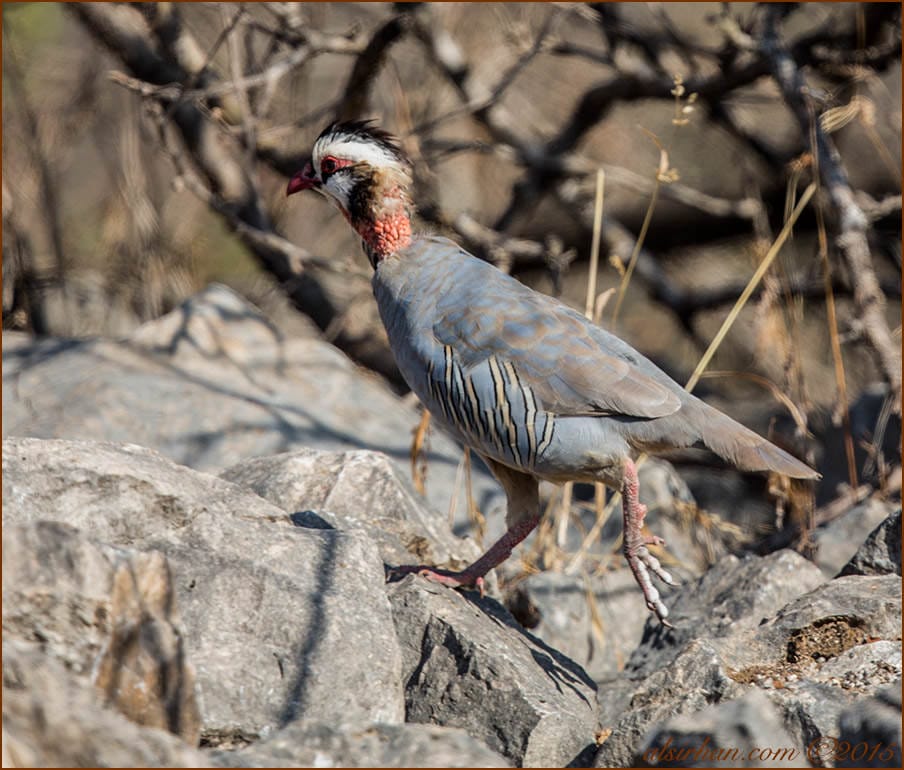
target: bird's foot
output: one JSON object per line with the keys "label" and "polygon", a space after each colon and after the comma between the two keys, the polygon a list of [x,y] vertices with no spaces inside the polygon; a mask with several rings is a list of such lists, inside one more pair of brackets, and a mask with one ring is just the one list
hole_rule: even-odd
{"label": "bird's foot", "polygon": [[652,580],[652,574],[668,585],[676,585],[669,572],[664,569],[659,560],[647,549],[649,545],[660,546],[666,542],[660,537],[643,533],[641,528],[647,507],[637,502],[625,520],[624,543],[624,553],[628,564],[644,596],[647,607],[654,612],[662,625],[671,628],[671,624],[667,621],[668,610]]}
{"label": "bird's foot", "polygon": [[659,590],[653,585],[651,573],[670,586],[676,584],[671,576],[661,565],[658,559],[650,553],[645,544],[641,543],[634,549],[625,548],[626,559],[635,579],[643,593],[647,607],[654,612],[662,625],[672,627],[667,620],[668,609],[663,602]]}
{"label": "bird's foot", "polygon": [[459,571],[446,570],[424,565],[403,565],[389,569],[389,578],[411,574],[417,575],[433,582],[455,588],[476,588],[483,598],[485,591],[485,583],[483,575],[475,575],[466,569]]}

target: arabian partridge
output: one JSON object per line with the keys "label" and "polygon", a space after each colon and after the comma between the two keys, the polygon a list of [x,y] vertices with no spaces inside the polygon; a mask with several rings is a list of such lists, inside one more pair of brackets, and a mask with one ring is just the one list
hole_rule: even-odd
{"label": "arabian partridge", "polygon": [[702,445],[743,470],[777,472],[793,478],[812,479],[818,476],[810,467],[687,392],[632,347],[557,300],[534,291],[444,237],[412,235],[409,211],[410,164],[395,139],[365,121],[329,125],[315,142],[311,158],[289,183],[286,195],[313,188],[334,202],[360,237],[373,269],[373,290],[398,366],[407,383],[446,430],[482,457],[507,494],[507,532],[478,560],[458,573],[427,566],[400,567],[451,586],[482,585],[485,574],[505,560],[540,521],[539,480],[603,482],[623,493],[624,554],[650,609],[665,623],[668,612],[651,580],[651,573],[670,585],[673,580],[646,547],[663,541],[641,533],[645,509],[639,501],[635,456],[643,451]]}

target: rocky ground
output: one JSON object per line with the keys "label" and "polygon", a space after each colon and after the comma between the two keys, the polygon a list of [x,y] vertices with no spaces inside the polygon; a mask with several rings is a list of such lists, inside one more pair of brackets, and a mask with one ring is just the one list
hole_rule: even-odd
{"label": "rocky ground", "polygon": [[[667,462],[645,463],[640,480],[655,531],[667,535],[672,568],[683,583],[668,596],[674,630],[653,622],[619,557],[606,570],[566,569],[515,577],[514,564],[484,598],[434,585],[412,576],[387,584],[385,565],[421,561],[457,567],[480,552],[474,539],[460,537],[466,517],[463,493],[456,494],[460,450],[440,435],[429,438],[426,500],[411,487],[408,454],[418,410],[313,335],[272,325],[231,292],[215,286],[125,340],[45,341],[6,333],[3,348],[3,765],[322,766],[901,766],[901,506],[877,494],[850,506],[818,529],[816,562],[788,549],[737,556],[682,518],[693,498]],[[477,503],[487,513],[501,501],[494,482],[475,468]]]}

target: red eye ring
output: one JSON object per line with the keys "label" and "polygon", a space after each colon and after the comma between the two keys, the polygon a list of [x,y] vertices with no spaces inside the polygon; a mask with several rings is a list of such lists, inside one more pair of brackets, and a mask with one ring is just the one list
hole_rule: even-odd
{"label": "red eye ring", "polygon": [[321,160],[321,170],[322,174],[331,174],[339,168],[339,162],[334,156],[327,156]]}

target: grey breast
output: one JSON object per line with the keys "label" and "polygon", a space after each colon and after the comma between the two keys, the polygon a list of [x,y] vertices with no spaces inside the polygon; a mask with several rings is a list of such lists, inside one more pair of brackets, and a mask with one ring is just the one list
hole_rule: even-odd
{"label": "grey breast", "polygon": [[488,349],[479,342],[493,336],[485,325],[498,323],[506,314],[493,287],[501,273],[463,251],[450,240],[418,239],[410,248],[382,263],[374,275],[374,291],[393,351],[403,377],[433,415],[457,440],[506,465],[526,470],[533,469],[556,436],[556,418],[540,406],[531,387],[500,350]]}

